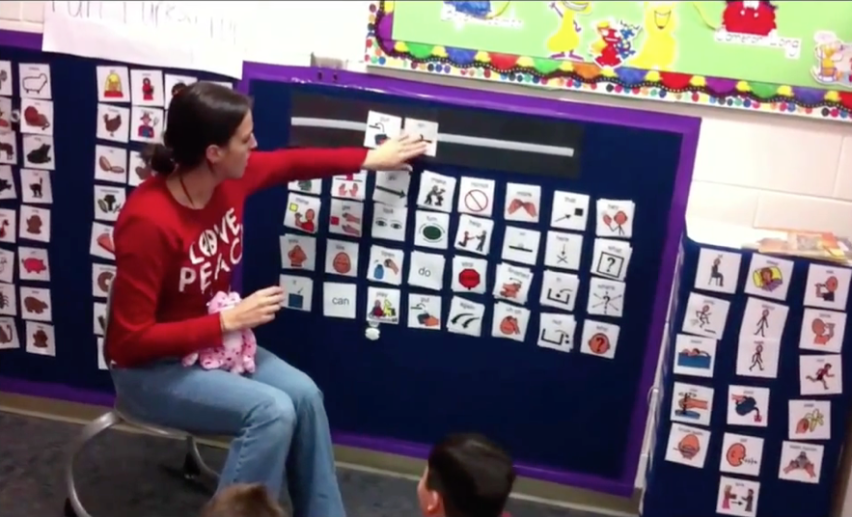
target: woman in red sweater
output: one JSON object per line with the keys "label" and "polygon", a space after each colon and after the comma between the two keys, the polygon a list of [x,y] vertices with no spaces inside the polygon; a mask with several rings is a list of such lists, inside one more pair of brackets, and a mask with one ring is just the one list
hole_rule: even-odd
{"label": "woman in red sweater", "polygon": [[390,170],[404,168],[407,161],[425,152],[426,144],[405,136],[390,140],[377,149],[305,149],[256,152],[250,100],[243,95],[214,83],[199,82],[183,90],[170,101],[164,145],[157,145],[147,157],[157,174],[138,187],[124,205],[114,231],[117,274],[113,283],[106,347],[117,392],[127,412],[154,423],[202,434],[235,436],[218,485],[220,489],[235,483],[264,483],[276,497],[280,493],[286,463],[289,488],[296,517],[341,517],[345,514],[336,479],[330,432],[320,390],[308,376],[261,347],[257,350],[255,373],[242,376],[224,371],[182,366],[181,357],[222,344],[223,333],[253,328],[273,320],[283,301],[283,290],[275,285],[251,294],[235,307],[216,314],[208,314],[206,304],[217,291],[229,292],[232,270],[240,263],[243,252],[243,203],[248,195],[271,185],[354,172],[361,169]]}

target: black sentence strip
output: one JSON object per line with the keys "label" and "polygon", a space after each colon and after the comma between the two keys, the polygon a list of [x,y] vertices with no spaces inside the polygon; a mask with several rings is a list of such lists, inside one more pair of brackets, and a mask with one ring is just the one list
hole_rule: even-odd
{"label": "black sentence strip", "polygon": [[[380,99],[363,93],[348,92],[338,95],[307,86],[295,88],[291,95],[291,117],[345,121],[365,124],[370,110],[406,118],[413,118],[439,122],[439,133],[573,149],[573,156],[558,155],[535,151],[508,149],[465,143],[457,143],[439,140],[436,158],[424,157],[424,163],[441,163],[450,165],[499,171],[574,178],[579,175],[579,162],[583,131],[583,125],[562,120],[514,113],[404,100],[389,95]],[[363,146],[364,131],[321,127],[291,126],[290,144],[297,146]]]}

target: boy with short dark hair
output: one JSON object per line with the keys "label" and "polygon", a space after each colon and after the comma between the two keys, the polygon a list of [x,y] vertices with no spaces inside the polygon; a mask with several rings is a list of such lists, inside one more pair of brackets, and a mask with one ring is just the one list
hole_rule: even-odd
{"label": "boy with short dark hair", "polygon": [[271,496],[267,489],[262,484],[237,484],[226,488],[220,492],[206,505],[202,511],[201,517],[288,517],[284,510]]}
{"label": "boy with short dark hair", "polygon": [[434,446],[429,456],[427,467],[418,485],[418,497],[422,512],[426,517],[501,517],[516,477],[510,456],[496,444],[483,436],[475,434],[452,434]]}

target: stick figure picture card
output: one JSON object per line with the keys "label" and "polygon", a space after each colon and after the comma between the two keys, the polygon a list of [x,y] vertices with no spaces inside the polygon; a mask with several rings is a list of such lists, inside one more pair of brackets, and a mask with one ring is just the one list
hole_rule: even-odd
{"label": "stick figure picture card", "polygon": [[541,187],[536,185],[521,184],[515,183],[508,183],[506,186],[506,191],[504,217],[505,221],[511,221],[531,223],[538,223],[541,209]]}
{"label": "stick figure picture card", "polygon": [[806,483],[816,484],[820,482],[824,453],[824,447],[818,444],[800,443],[785,440],[782,444],[778,478],[783,480]]}
{"label": "stick figure picture card", "polygon": [[374,204],[372,228],[371,233],[372,238],[401,242],[405,241],[408,211],[405,207],[401,207],[390,205],[378,204]]}
{"label": "stick figure picture card", "polygon": [[633,220],[635,208],[634,202],[629,200],[620,200],[598,199],[596,203],[596,235],[599,237],[606,237],[628,239],[632,238],[633,224]]}
{"label": "stick figure picture card", "polygon": [[27,321],[25,327],[26,352],[34,354],[48,356],[55,356],[56,352],[55,333],[53,325],[45,323],[31,321]]}
{"label": "stick figure picture card", "polygon": [[96,123],[97,124],[96,139],[122,143],[129,143],[129,131],[131,118],[130,109],[123,107],[106,104],[98,104]]}
{"label": "stick figure picture card", "polygon": [[303,311],[308,312],[312,312],[313,290],[313,281],[311,278],[292,275],[281,274],[279,278],[279,284],[284,292],[284,300],[282,304],[283,308]]}
{"label": "stick figure picture card", "polygon": [[316,237],[296,234],[285,234],[280,236],[280,248],[282,265],[282,269],[289,270],[315,271],[316,267]]}
{"label": "stick figure picture card", "polygon": [[810,264],[804,300],[804,305],[841,311],[845,310],[849,294],[850,280],[852,280],[852,269],[836,266],[830,266],[818,264]]}
{"label": "stick figure picture card", "polygon": [[714,391],[713,388],[699,385],[677,382],[673,384],[673,395],[670,419],[675,422],[681,422],[696,425],[709,425],[712,411]]}
{"label": "stick figure picture card", "polygon": [[708,337],[716,339],[722,339],[730,304],[727,300],[708,296],[693,292],[689,296],[685,312],[682,330],[685,333]]}
{"label": "stick figure picture card", "polygon": [[318,218],[321,207],[321,199],[316,197],[302,195],[291,192],[288,196],[283,225],[288,228],[298,230],[309,234],[313,234],[317,233],[318,227]]}
{"label": "stick figure picture card", "polygon": [[19,70],[20,84],[19,95],[23,98],[29,98],[50,100],[52,97],[52,80],[50,66],[45,64],[19,63]]}
{"label": "stick figure picture card", "polygon": [[506,226],[504,234],[503,245],[501,256],[503,260],[534,266],[537,262],[541,235],[539,231],[512,226]]}
{"label": "stick figure picture card", "polygon": [[[367,182],[367,171],[359,171],[361,172],[335,176],[332,177],[331,194],[333,197],[362,201],[365,199],[365,195]],[[314,180],[319,182],[322,180]]]}
{"label": "stick figure picture card", "polygon": [[733,474],[758,477],[760,473],[764,443],[763,438],[733,433],[724,433],[720,465],[720,471]]}
{"label": "stick figure picture card", "polygon": [[343,235],[349,237],[356,238],[362,236],[363,218],[363,203],[356,201],[345,200],[333,198],[330,204],[329,229],[329,233],[334,234]]}
{"label": "stick figure picture card", "polygon": [[696,270],[695,283],[695,289],[700,290],[732,294],[736,293],[740,266],[742,258],[739,253],[721,251],[705,248],[701,248]]}
{"label": "stick figure picture card", "polygon": [[418,139],[427,143],[427,149],[425,155],[435,157],[437,153],[437,146],[439,135],[439,124],[436,122],[409,118],[405,118],[403,128],[405,133],[411,135],[416,136]]}
{"label": "stick figure picture card", "polygon": [[497,302],[494,307],[494,313],[492,321],[492,336],[496,338],[502,338],[509,339],[520,342],[524,342],[529,324],[530,316],[530,310],[525,308],[516,306],[503,302]]}
{"label": "stick figure picture card", "polygon": [[13,316],[17,316],[17,292],[14,284],[0,284],[0,315]]}
{"label": "stick figure picture card", "polygon": [[357,285],[348,283],[324,282],[323,287],[323,312],[324,316],[329,317],[347,319],[355,319],[357,316]]}
{"label": "stick figure picture card", "polygon": [[408,300],[408,328],[431,330],[440,330],[442,323],[442,300],[440,296],[409,293]]}
{"label": "stick figure picture card", "polygon": [[0,350],[19,349],[20,347],[20,343],[14,318],[2,317],[0,320]]}
{"label": "stick figure picture card", "polygon": [[197,78],[195,77],[182,75],[164,74],[164,100],[163,107],[168,108],[172,98],[185,88],[197,82]]}
{"label": "stick figure picture card", "polygon": [[126,149],[114,146],[100,145],[96,145],[95,150],[94,173],[94,180],[99,181],[123,184],[127,184],[128,153]]}
{"label": "stick figure picture card", "polygon": [[495,191],[495,181],[493,180],[470,177],[461,177],[459,187],[459,195],[457,211],[460,213],[483,217],[491,217],[493,212],[494,197]]}
{"label": "stick figure picture card", "polygon": [[465,335],[475,337],[480,337],[482,330],[482,324],[485,314],[485,305],[480,303],[473,302],[464,298],[454,296],[451,301],[450,307],[446,322],[446,330],[452,333]]}
{"label": "stick figure picture card", "polygon": [[415,228],[414,245],[420,247],[444,250],[448,248],[449,240],[449,232],[450,216],[446,213],[441,213],[422,210],[417,210],[415,214]]}
{"label": "stick figure picture card", "polygon": [[544,265],[556,269],[579,270],[582,250],[583,236],[580,234],[552,231],[547,231]]}
{"label": "stick figure picture card", "polygon": [[46,282],[50,280],[50,265],[47,250],[42,248],[21,247],[18,248],[19,276],[21,280],[36,281]]}
{"label": "stick figure picture card", "polygon": [[128,68],[123,66],[97,66],[96,73],[98,89],[98,102],[110,102],[127,103],[131,102],[130,84]]}
{"label": "stick figure picture card", "polygon": [[400,303],[401,297],[399,289],[376,287],[368,287],[367,302],[367,313],[366,317],[368,321],[377,323],[398,324],[400,319]]}
{"label": "stick figure picture card", "polygon": [[665,460],[672,462],[697,468],[704,468],[711,434],[710,431],[690,426],[678,424],[672,424],[666,449]]}
{"label": "stick figure picture card", "polygon": [[453,203],[457,180],[453,177],[441,175],[430,171],[424,171],[421,176],[420,185],[417,200],[417,207],[448,213],[452,212]]}
{"label": "stick figure picture card", "polygon": [[843,393],[842,363],[840,354],[826,354],[824,355],[800,355],[799,360],[800,391],[801,395],[838,395]]}
{"label": "stick figure picture card", "polygon": [[163,72],[159,70],[149,70],[133,69],[130,71],[131,95],[131,101],[134,106],[163,107],[168,104],[165,102]]}
{"label": "stick figure picture card", "polygon": [[577,323],[575,317],[569,314],[555,313],[540,313],[539,320],[537,346],[562,352],[570,352],[573,348]]}
{"label": "stick figure picture card", "polygon": [[49,170],[54,170],[56,161],[54,142],[53,137],[47,136],[28,134],[22,135],[22,153],[24,158],[23,165],[26,168]]}
{"label": "stick figure picture card", "polygon": [[12,97],[13,93],[13,86],[12,88],[14,73],[11,61],[2,60],[4,61],[0,61],[0,77],[4,77],[6,79],[0,80],[0,96]]}
{"label": "stick figure picture card", "polygon": [[452,276],[451,289],[456,292],[479,294],[485,294],[487,287],[487,275],[488,263],[486,259],[473,258],[460,255],[455,255],[452,260]]}
{"label": "stick figure picture card", "polygon": [[333,239],[328,239],[326,248],[324,273],[329,274],[355,278],[357,276],[359,265],[359,246],[357,242],[353,242]]}
{"label": "stick figure picture card", "polygon": [[715,339],[684,334],[677,334],[675,345],[673,372],[680,375],[688,375],[707,378],[712,378],[715,364],[717,343]]}
{"label": "stick figure picture card", "polygon": [[28,240],[49,243],[51,238],[51,214],[50,209],[26,205],[22,205],[20,211],[19,238]]}
{"label": "stick figure picture card", "polygon": [[18,151],[16,133],[12,131],[0,131],[0,164],[18,165]]}
{"label": "stick figure picture card", "polygon": [[314,195],[318,196],[322,194],[323,179],[308,179],[306,180],[296,180],[288,183],[288,189],[292,192]]}
{"label": "stick figure picture card", "polygon": [[54,119],[53,101],[45,100],[21,98],[20,114],[20,129],[22,133],[45,135],[49,136],[53,135]]}
{"label": "stick figure picture card", "polygon": [[520,267],[505,263],[499,263],[496,269],[493,296],[498,299],[508,301],[520,305],[525,305],[527,301],[529,290],[533,280],[533,272],[528,268]]}
{"label": "stick figure picture card", "polygon": [[758,500],[760,489],[760,484],[759,482],[721,476],[720,480],[716,511],[717,514],[741,517],[756,517]]}
{"label": "stick figure picture card", "polygon": [[792,440],[831,440],[831,401],[825,400],[790,400],[788,403],[789,407],[788,438]]}
{"label": "stick figure picture card", "polygon": [[769,388],[730,385],[728,390],[727,409],[727,425],[733,425],[759,427],[768,427]]}
{"label": "stick figure picture card", "polygon": [[135,142],[150,143],[161,142],[163,135],[165,117],[163,109],[140,106],[132,106],[130,118],[130,140]]}
{"label": "stick figure picture card", "polygon": [[758,298],[749,297],[747,301],[740,329],[740,336],[750,336],[763,339],[777,340],[781,339],[789,310],[787,306],[762,300]]}
{"label": "stick figure picture card", "polygon": [[794,263],[790,260],[780,259],[757,253],[752,255],[744,290],[746,294],[784,301],[788,292],[790,280],[792,276]]}
{"label": "stick figure picture card", "polygon": [[587,314],[592,315],[597,315],[618,318],[623,315],[623,308],[626,284],[623,282],[592,277],[589,283],[589,295],[587,309]]}
{"label": "stick figure picture card", "polygon": [[780,356],[780,341],[776,339],[768,339],[751,336],[740,336],[737,351],[736,374],[740,376],[775,379],[778,375],[778,367]]}
{"label": "stick figure picture card", "polygon": [[11,167],[7,165],[0,165],[0,200],[17,199],[17,190],[15,186],[15,181]]}
{"label": "stick figure picture card", "polygon": [[379,146],[389,139],[399,136],[402,130],[403,119],[396,116],[373,111],[368,112],[364,143],[364,147],[375,148]]}
{"label": "stick figure picture card", "polygon": [[377,171],[375,174],[375,184],[373,194],[373,201],[387,205],[403,207],[407,206],[408,193],[410,188],[411,174],[407,171]]}
{"label": "stick figure picture card", "polygon": [[574,311],[580,283],[579,277],[573,274],[556,272],[549,270],[545,270],[542,279],[542,288],[539,303],[543,306],[550,307],[570,312]]}
{"label": "stick figure picture card", "polygon": [[494,221],[490,219],[486,219],[464,215],[460,215],[459,220],[458,227],[454,244],[455,249],[481,255],[487,256],[490,251],[491,240],[494,227]]}
{"label": "stick figure picture card", "polygon": [[367,273],[367,277],[370,281],[389,284],[399,286],[402,282],[402,278],[405,253],[401,250],[386,248],[381,246],[373,245],[371,248]]}
{"label": "stick figure picture card", "polygon": [[581,353],[609,359],[613,359],[615,355],[619,337],[620,329],[617,325],[589,319],[586,319],[583,326],[580,351]]}
{"label": "stick figure picture card", "polygon": [[632,253],[632,248],[628,242],[619,241],[611,239],[603,239],[597,238],[594,243],[591,273],[595,275],[616,280],[625,280]]}
{"label": "stick figure picture card", "polygon": [[806,308],[803,313],[801,333],[799,345],[799,349],[833,353],[840,353],[843,345],[847,317],[846,313],[820,309]]}
{"label": "stick figure picture card", "polygon": [[437,291],[442,290],[446,259],[443,255],[431,253],[425,253],[417,251],[412,251],[410,258],[410,263],[408,279],[409,286],[415,286]]}
{"label": "stick figure picture card", "polygon": [[578,231],[583,233],[587,226],[590,200],[589,195],[563,191],[554,191],[551,217],[551,227],[557,229]]}

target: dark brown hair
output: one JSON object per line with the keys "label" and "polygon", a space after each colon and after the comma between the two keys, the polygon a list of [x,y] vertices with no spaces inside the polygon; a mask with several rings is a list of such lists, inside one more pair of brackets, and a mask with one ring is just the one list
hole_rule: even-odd
{"label": "dark brown hair", "polygon": [[168,110],[163,142],[149,146],[142,153],[143,160],[152,170],[162,175],[170,174],[177,168],[189,169],[197,166],[205,160],[207,148],[211,145],[223,146],[227,144],[251,109],[251,100],[245,95],[218,84],[200,81],[182,89],[172,97]]}
{"label": "dark brown hair", "polygon": [[272,497],[266,488],[260,484],[237,484],[224,489],[215,496],[202,510],[201,517],[288,517],[286,512]]}

